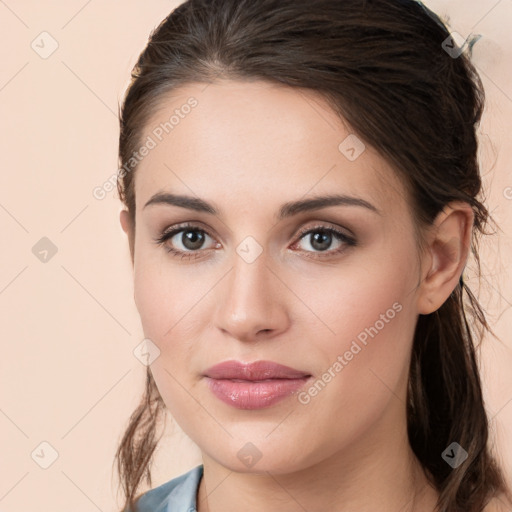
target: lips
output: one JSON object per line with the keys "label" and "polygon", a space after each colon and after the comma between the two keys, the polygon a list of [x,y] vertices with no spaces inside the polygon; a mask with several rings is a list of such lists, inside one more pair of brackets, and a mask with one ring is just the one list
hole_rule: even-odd
{"label": "lips", "polygon": [[240,409],[261,409],[272,405],[298,392],[306,383],[310,379],[311,375],[303,371],[269,361],[258,361],[247,364],[232,360],[223,362],[208,369],[203,375],[211,392],[221,401],[233,407]]}
{"label": "lips", "polygon": [[247,381],[260,381],[268,379],[298,379],[311,376],[306,372],[302,371],[270,361],[258,361],[246,364],[235,360],[229,360],[213,366],[205,372],[205,376],[216,379],[227,379],[231,380],[236,379]]}

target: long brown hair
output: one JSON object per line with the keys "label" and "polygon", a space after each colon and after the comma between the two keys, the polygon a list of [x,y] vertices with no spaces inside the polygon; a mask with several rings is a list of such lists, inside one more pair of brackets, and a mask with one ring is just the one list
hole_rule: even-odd
{"label": "long brown hair", "polygon": [[[471,250],[480,277],[478,241],[491,217],[480,197],[482,187],[477,156],[477,130],[484,106],[484,89],[471,60],[470,44],[460,53],[444,22],[420,2],[409,0],[188,0],[177,7],[152,33],[133,70],[120,115],[118,192],[135,226],[134,166],[129,164],[135,151],[142,146],[144,130],[166,93],[185,83],[199,82],[210,83],[217,79],[249,80],[260,79],[290,87],[309,89],[320,93],[360,138],[377,149],[390,163],[407,188],[421,246],[423,229],[429,226],[446,204],[455,199],[471,204],[474,214]],[[439,512],[481,512],[492,497],[502,494],[512,499],[499,466],[493,458],[489,444],[489,422],[485,411],[475,351],[487,331],[493,334],[479,302],[461,277],[459,284],[438,311],[419,317],[413,343],[408,390],[407,417],[409,442],[431,483],[439,491]],[[159,439],[157,433],[165,407],[148,367],[145,395],[131,418],[116,454],[117,466],[126,499],[125,506],[135,507],[137,490],[144,477],[151,486],[150,462]],[[454,469],[440,456],[454,440],[466,450],[469,459]]]}

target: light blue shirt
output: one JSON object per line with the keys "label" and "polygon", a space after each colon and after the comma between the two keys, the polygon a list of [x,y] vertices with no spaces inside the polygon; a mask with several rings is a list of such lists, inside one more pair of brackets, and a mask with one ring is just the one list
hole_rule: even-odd
{"label": "light blue shirt", "polygon": [[[186,473],[179,476],[159,486],[144,493],[137,502],[139,512],[197,512],[197,505],[196,498],[199,485],[203,472],[203,464],[195,467]],[[129,508],[123,512],[133,512]]]}

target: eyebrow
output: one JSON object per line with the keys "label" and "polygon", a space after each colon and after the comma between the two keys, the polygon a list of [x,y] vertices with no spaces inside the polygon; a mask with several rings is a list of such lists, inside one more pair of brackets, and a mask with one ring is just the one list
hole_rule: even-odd
{"label": "eyebrow", "polygon": [[[284,203],[280,208],[276,219],[280,220],[301,213],[333,206],[356,206],[368,209],[379,215],[382,215],[381,211],[372,204],[361,198],[345,195],[336,194],[332,195],[321,196]],[[163,192],[159,192],[152,196],[143,207],[160,204],[171,205],[196,211],[215,215],[219,215],[219,210],[212,204],[199,198],[184,195],[180,195]]]}

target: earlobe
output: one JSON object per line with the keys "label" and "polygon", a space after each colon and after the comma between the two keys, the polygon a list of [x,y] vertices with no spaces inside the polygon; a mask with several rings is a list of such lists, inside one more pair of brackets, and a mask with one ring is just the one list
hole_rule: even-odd
{"label": "earlobe", "polygon": [[418,314],[429,314],[437,310],[448,298],[458,284],[468,256],[471,242],[474,214],[470,205],[463,202],[452,202],[443,209],[435,220],[429,236],[428,247],[428,267],[425,271],[418,296]]}

